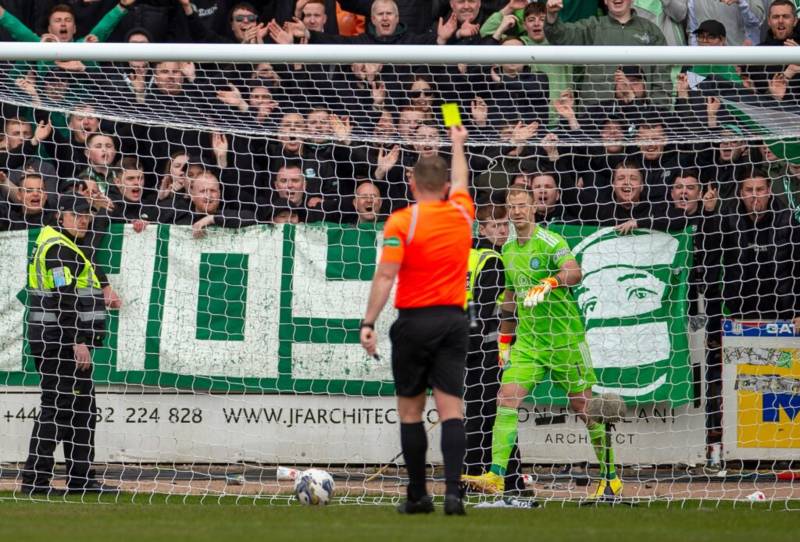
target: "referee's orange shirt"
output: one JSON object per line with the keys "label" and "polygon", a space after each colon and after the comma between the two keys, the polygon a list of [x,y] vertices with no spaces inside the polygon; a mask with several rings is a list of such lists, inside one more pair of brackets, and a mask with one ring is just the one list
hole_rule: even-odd
{"label": "referee's orange shirt", "polygon": [[385,227],[381,263],[400,263],[395,306],[400,309],[445,305],[464,306],[466,299],[466,279],[469,254],[472,243],[472,223],[475,211],[471,197],[465,189],[454,192],[448,200],[418,203],[395,212],[389,218]]}

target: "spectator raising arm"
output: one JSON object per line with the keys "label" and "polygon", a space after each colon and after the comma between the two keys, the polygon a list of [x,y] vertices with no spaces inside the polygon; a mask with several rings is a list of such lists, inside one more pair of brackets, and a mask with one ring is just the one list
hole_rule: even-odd
{"label": "spectator raising arm", "polygon": [[[607,1],[608,15],[591,17],[572,23],[560,22],[559,15],[563,6],[563,0],[548,0],[546,10],[544,32],[547,39],[553,45],[641,46],[657,46],[666,45],[666,39],[658,26],[638,15],[632,8],[633,0],[621,0]],[[585,68],[578,93],[578,101],[584,105],[595,104],[612,99],[614,94],[614,66],[598,66],[592,65]],[[647,94],[654,104],[666,106],[670,104],[672,85],[670,67],[649,65],[641,67],[647,84]]]}
{"label": "spectator raising arm", "polygon": [[99,42],[106,42],[112,33],[124,16],[128,13],[128,9],[134,4],[136,0],[120,0],[119,4],[108,12],[89,33],[88,35],[76,41],[92,41],[89,36],[95,36]]}
{"label": "spectator raising arm", "polygon": [[[97,41],[106,41],[121,20],[128,13],[128,8],[134,4],[136,0],[120,0],[118,5],[111,9],[97,24],[88,35],[75,41],[94,41],[88,37],[93,35]],[[64,10],[57,10],[52,12],[48,21],[48,30],[46,35],[54,36],[60,41],[74,41],[75,25],[74,16],[67,6]],[[45,41],[15,16],[0,6],[0,24],[11,36],[15,41],[30,42]],[[65,17],[64,21],[58,20],[60,30],[55,29],[55,20],[59,17]]]}
{"label": "spectator raising arm", "polygon": [[525,33],[525,28],[523,22],[523,11],[528,4],[528,0],[511,0],[500,10],[495,12],[487,18],[480,29],[480,35],[484,37],[492,37],[497,41],[502,41],[502,38],[511,35],[520,35]]}
{"label": "spectator raising arm", "polygon": [[36,42],[40,41],[40,37],[29,28],[21,21],[11,13],[7,11],[0,5],[0,26],[6,30],[15,41],[28,42]]}
{"label": "spectator raising arm", "polygon": [[546,11],[545,34],[550,43],[557,45],[567,44],[570,45],[590,45],[594,43],[595,32],[596,28],[596,19],[592,18],[568,24],[562,23],[559,19],[559,14],[563,8],[563,0],[547,0]]}

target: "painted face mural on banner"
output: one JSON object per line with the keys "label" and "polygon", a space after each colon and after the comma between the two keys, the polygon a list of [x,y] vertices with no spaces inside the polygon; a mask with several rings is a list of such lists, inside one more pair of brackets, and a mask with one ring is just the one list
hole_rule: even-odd
{"label": "painted face mural on banner", "polygon": [[637,231],[630,235],[620,236],[610,228],[603,228],[592,233],[573,246],[573,251],[583,270],[583,280],[573,291],[586,323],[586,337],[600,382],[593,390],[598,393],[611,392],[630,400],[679,400],[681,395],[686,396],[691,380],[685,370],[689,367],[684,326],[675,326],[678,319],[685,323],[685,303],[678,295],[680,283],[680,244],[677,238],[667,233]]}

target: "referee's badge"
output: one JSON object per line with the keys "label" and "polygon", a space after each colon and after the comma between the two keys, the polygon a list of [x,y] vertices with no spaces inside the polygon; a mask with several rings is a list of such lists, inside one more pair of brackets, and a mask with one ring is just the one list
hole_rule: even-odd
{"label": "referee's badge", "polygon": [[388,237],[384,239],[383,246],[388,247],[400,247],[401,245],[400,239],[397,237]]}

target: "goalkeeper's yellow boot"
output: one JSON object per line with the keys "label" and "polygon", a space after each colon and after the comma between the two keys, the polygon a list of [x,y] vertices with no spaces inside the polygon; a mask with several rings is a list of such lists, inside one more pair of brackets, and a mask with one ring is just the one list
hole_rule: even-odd
{"label": "goalkeeper's yellow boot", "polygon": [[468,488],[485,493],[492,494],[500,494],[504,493],[505,483],[504,477],[498,474],[491,472],[487,472],[480,475],[462,475],[462,481],[466,484]]}
{"label": "goalkeeper's yellow boot", "polygon": [[602,479],[598,481],[598,484],[596,489],[590,497],[591,499],[600,501],[604,500],[607,501],[613,501],[618,500],[622,497],[623,483],[618,477],[610,480]]}

